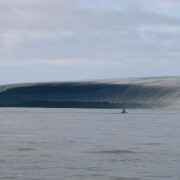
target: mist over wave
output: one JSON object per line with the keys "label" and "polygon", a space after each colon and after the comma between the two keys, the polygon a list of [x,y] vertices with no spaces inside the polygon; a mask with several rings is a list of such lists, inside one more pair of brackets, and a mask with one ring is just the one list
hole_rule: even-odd
{"label": "mist over wave", "polygon": [[180,107],[180,77],[151,77],[149,78],[128,78],[118,79],[104,80],[90,81],[68,82],[35,83],[18,84],[8,85],[4,85],[0,86],[0,107],[48,107],[71,108],[120,108],[124,107],[129,108],[144,108],[167,107]]}

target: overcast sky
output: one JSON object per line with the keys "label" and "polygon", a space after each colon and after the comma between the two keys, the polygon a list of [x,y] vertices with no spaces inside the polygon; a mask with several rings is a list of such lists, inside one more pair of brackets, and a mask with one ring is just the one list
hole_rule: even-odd
{"label": "overcast sky", "polygon": [[94,79],[146,76],[180,76],[180,0],[0,0],[0,84],[23,82],[54,81]]}

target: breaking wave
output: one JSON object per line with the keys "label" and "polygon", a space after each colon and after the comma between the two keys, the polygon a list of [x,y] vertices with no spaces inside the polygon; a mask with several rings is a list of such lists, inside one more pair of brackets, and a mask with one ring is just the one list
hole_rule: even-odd
{"label": "breaking wave", "polygon": [[69,108],[120,108],[124,107],[129,108],[144,108],[167,107],[179,107],[180,103],[180,77],[151,77],[149,78],[130,78],[118,79],[104,80],[90,81],[68,82],[40,83],[15,84],[11,85],[4,85],[0,86],[0,107],[46,107]]}

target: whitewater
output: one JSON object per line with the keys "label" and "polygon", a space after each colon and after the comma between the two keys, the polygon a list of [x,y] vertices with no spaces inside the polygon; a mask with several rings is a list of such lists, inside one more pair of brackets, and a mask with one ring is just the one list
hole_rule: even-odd
{"label": "whitewater", "polygon": [[124,78],[104,80],[81,81],[73,82],[60,82],[38,83],[27,83],[21,84],[1,85],[0,88],[0,107],[43,107],[66,108],[124,108],[122,107],[131,108],[158,108],[163,107],[178,108],[180,104],[180,77],[150,77],[148,78]]}

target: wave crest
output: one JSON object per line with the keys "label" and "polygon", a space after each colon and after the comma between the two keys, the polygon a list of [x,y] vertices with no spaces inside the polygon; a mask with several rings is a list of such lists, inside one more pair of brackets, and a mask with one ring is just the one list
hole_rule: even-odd
{"label": "wave crest", "polygon": [[120,108],[124,107],[129,108],[145,108],[174,106],[177,107],[180,105],[180,77],[154,77],[152,78],[133,78],[117,79],[107,80],[91,81],[69,82],[41,83],[17,84],[0,86],[0,107],[49,107],[72,108]]}

